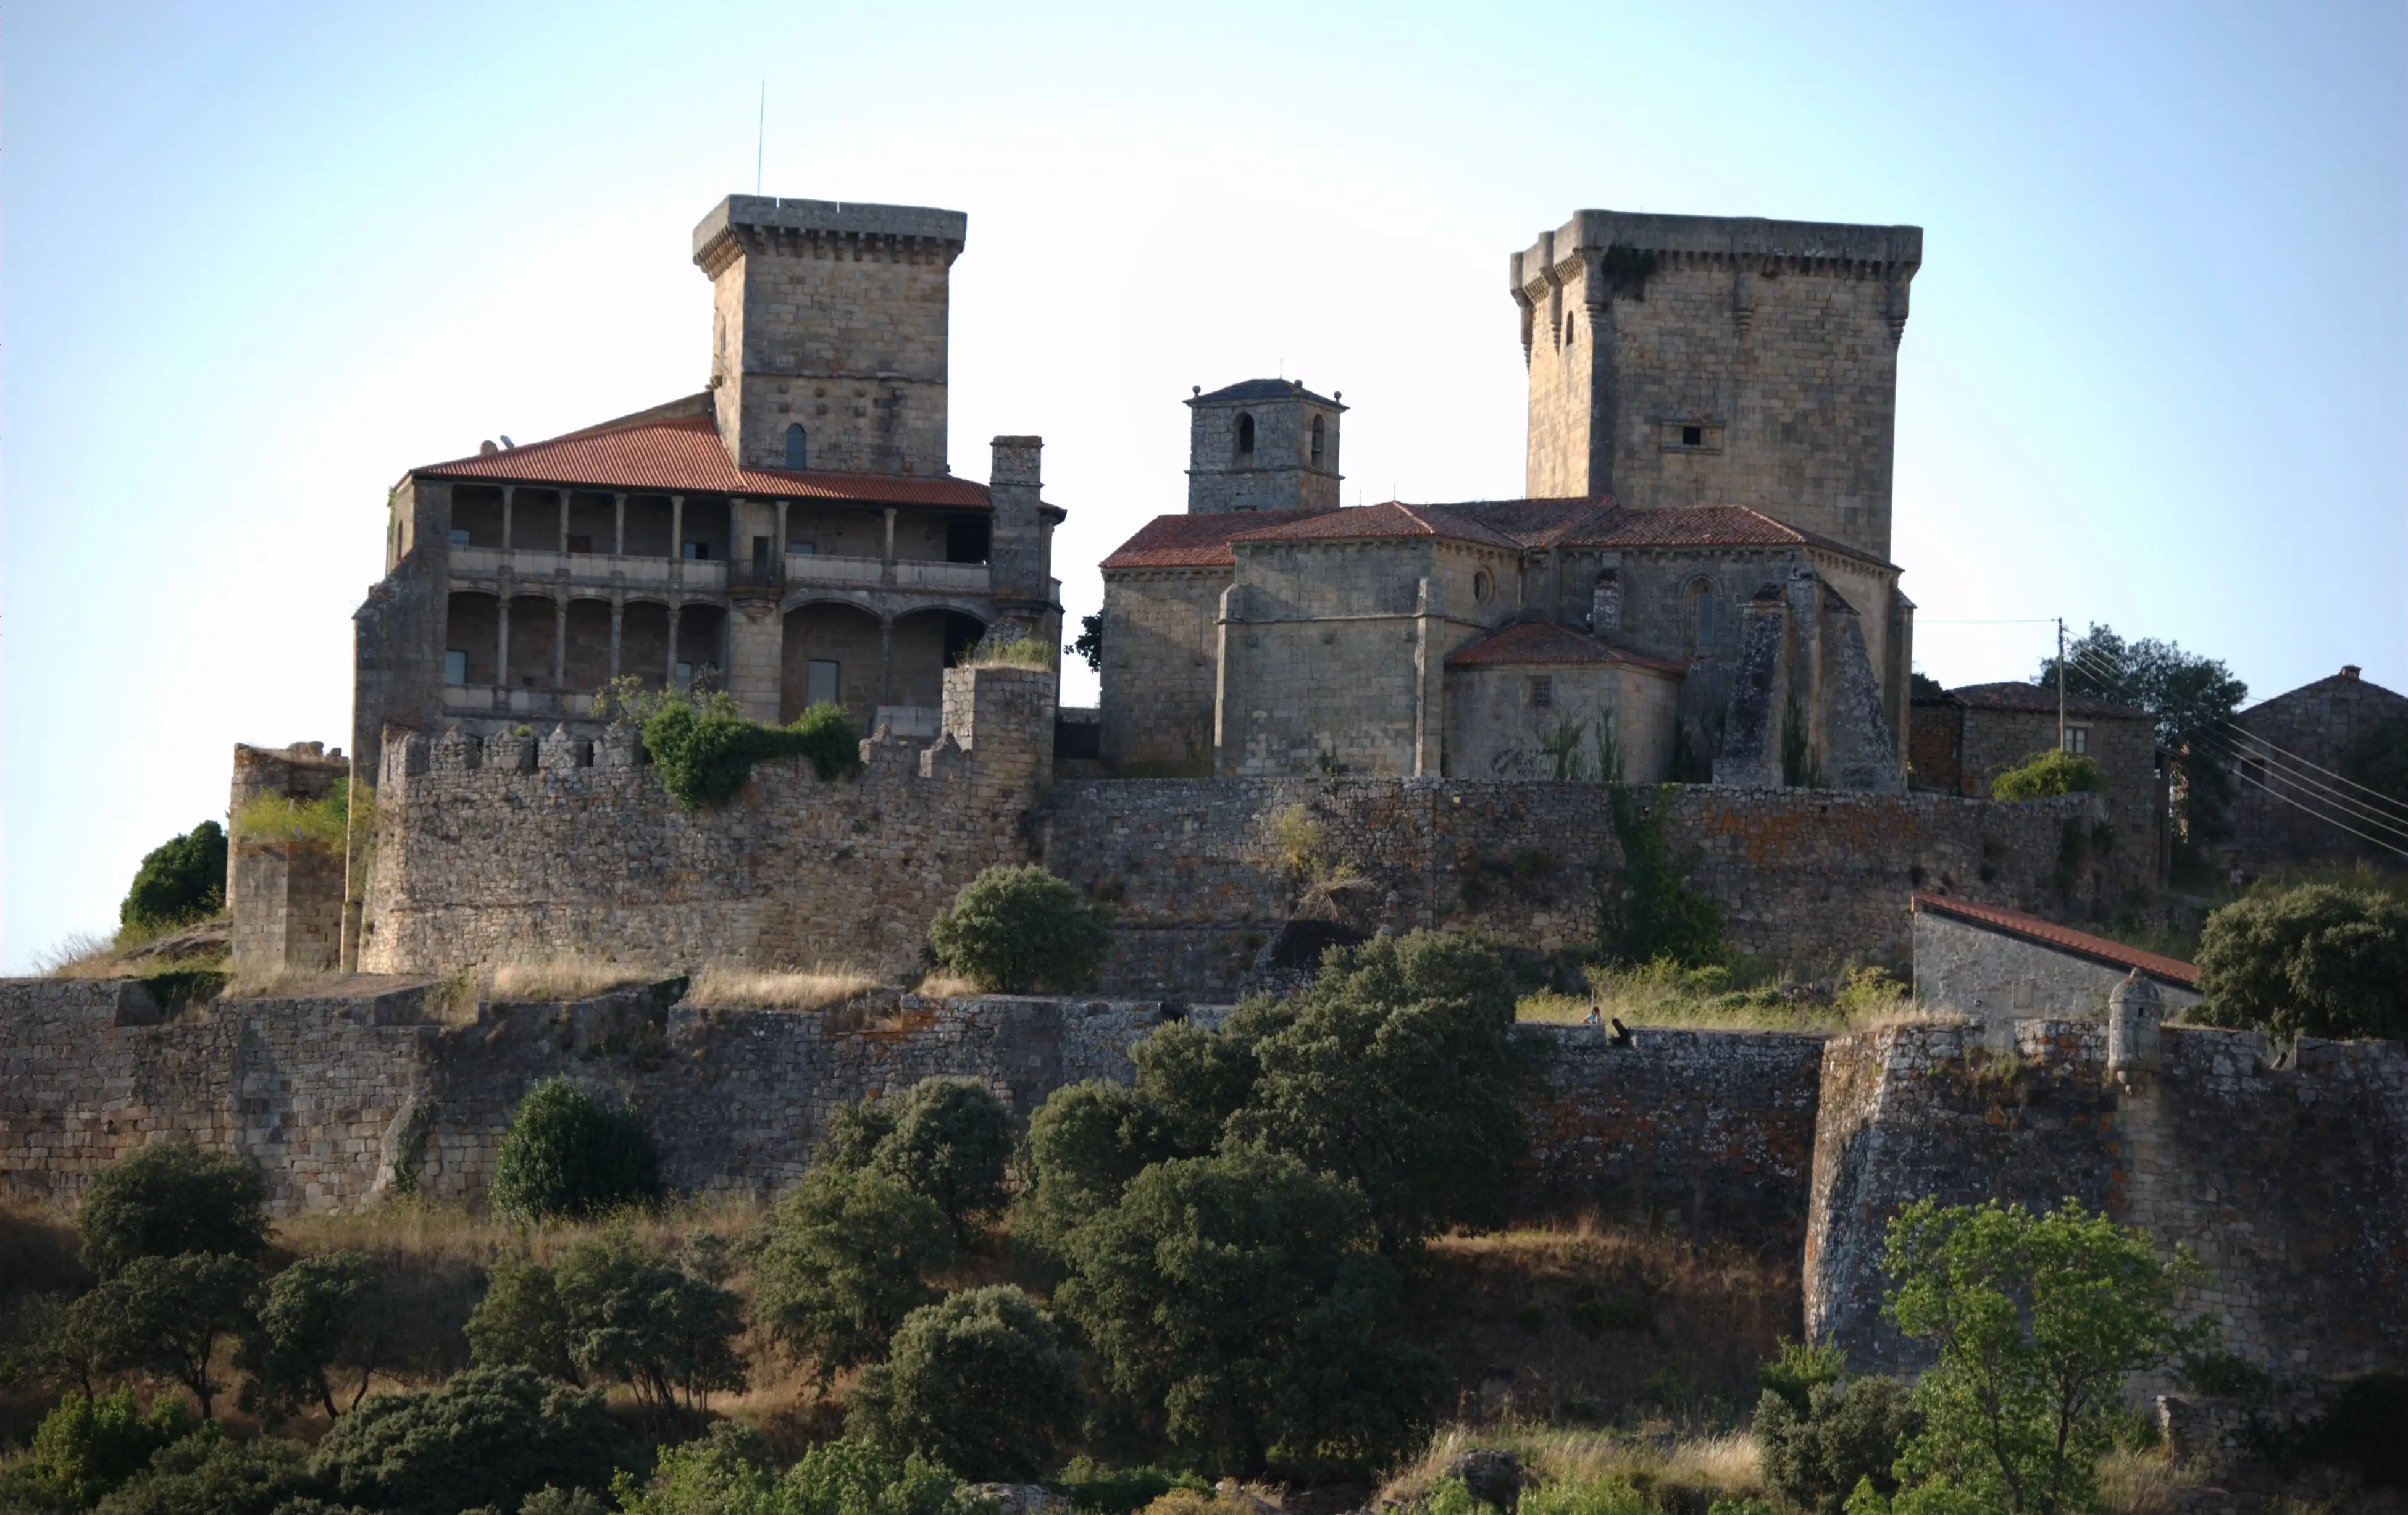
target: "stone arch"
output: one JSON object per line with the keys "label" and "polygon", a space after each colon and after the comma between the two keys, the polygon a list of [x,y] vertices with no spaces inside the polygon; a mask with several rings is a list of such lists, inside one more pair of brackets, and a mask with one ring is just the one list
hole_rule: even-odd
{"label": "stone arch", "polygon": [[444,635],[446,683],[488,687],[497,682],[498,598],[492,593],[456,592],[449,594]]}
{"label": "stone arch", "polygon": [[891,692],[887,704],[938,708],[941,705],[943,670],[956,665],[983,636],[989,625],[985,619],[951,607],[930,607],[910,611],[894,621]]}
{"label": "stone arch", "polygon": [[580,596],[567,601],[566,636],[563,665],[565,690],[580,693],[592,693],[601,689],[611,676],[611,607],[606,599]]}
{"label": "stone arch", "polygon": [[1310,428],[1310,463],[1317,467],[1323,464],[1326,450],[1326,426],[1324,417],[1314,416]]}
{"label": "stone arch", "polygon": [[725,607],[707,602],[686,602],[674,608],[676,637],[674,654],[676,667],[683,669],[682,679],[697,679],[708,671],[715,672],[714,686],[724,688],[727,664],[725,642],[728,617]]}
{"label": "stone arch", "polygon": [[783,619],[780,700],[781,720],[791,721],[818,699],[831,699],[842,706],[866,734],[877,706],[883,701],[886,653],[884,631],[879,616],[859,604],[838,598],[816,598],[788,610]]}
{"label": "stone arch", "polygon": [[630,598],[622,607],[619,666],[621,674],[636,676],[647,688],[662,688],[667,675],[668,639],[671,608],[666,600]]}
{"label": "stone arch", "polygon": [[793,470],[808,469],[809,465],[808,435],[805,428],[798,422],[788,424],[784,433],[784,467]]}
{"label": "stone arch", "polygon": [[1241,466],[1252,463],[1256,447],[1257,430],[1255,420],[1250,412],[1240,412],[1236,420],[1234,443],[1236,461]]}
{"label": "stone arch", "polygon": [[509,635],[507,640],[507,665],[502,681],[512,690],[552,690],[554,686],[554,662],[557,636],[558,602],[548,595],[518,593],[509,600]]}

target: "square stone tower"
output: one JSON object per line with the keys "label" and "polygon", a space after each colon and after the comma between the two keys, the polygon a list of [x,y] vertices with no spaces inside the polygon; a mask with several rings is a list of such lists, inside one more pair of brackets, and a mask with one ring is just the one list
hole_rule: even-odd
{"label": "square stone tower", "polygon": [[1534,497],[1611,494],[1631,507],[1742,505],[1885,559],[1889,558],[1897,358],[1922,246],[1921,229],[1584,210],[1510,261],[1528,373],[1527,493]]}
{"label": "square stone tower", "polygon": [[1331,510],[1340,507],[1340,422],[1345,408],[1336,396],[1323,397],[1288,379],[1255,379],[1234,384],[1207,394],[1198,390],[1187,404],[1191,410],[1190,513],[1272,510]]}
{"label": "square stone tower", "polygon": [[711,379],[719,434],[738,467],[856,471],[924,476],[947,473],[949,268],[965,246],[967,217],[962,211],[731,194],[705,217],[693,233],[694,260],[715,283]]}

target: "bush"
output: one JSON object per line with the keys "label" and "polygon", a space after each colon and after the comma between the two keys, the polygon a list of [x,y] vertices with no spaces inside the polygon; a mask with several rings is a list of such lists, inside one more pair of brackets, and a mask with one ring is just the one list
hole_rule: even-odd
{"label": "bush", "polygon": [[1092,981],[1109,950],[1111,935],[1109,910],[1083,905],[1071,886],[1036,865],[989,867],[964,887],[933,922],[927,940],[939,965],[993,991],[1019,993],[1047,987],[1067,993],[1083,989]]}
{"label": "bush", "polygon": [[631,1451],[605,1409],[602,1393],[553,1384],[521,1367],[477,1367],[459,1375],[437,1390],[374,1395],[332,1428],[319,1444],[311,1469],[313,1481],[326,1499],[399,1515],[449,1515],[488,1504],[513,1509],[528,1495],[548,1486],[565,1490],[606,1488]]}
{"label": "bush", "polygon": [[380,1364],[375,1332],[363,1330],[370,1296],[380,1281],[367,1256],[355,1251],[300,1258],[269,1281],[236,1363],[247,1375],[240,1401],[243,1408],[275,1418],[289,1417],[308,1405],[322,1405],[331,1421],[339,1415],[331,1375],[338,1365],[357,1372],[357,1383],[348,1400],[354,1408],[366,1394],[371,1374]]}
{"label": "bush", "polygon": [[1722,908],[1716,902],[1687,888],[1684,877],[1691,864],[1674,855],[1668,835],[1670,787],[1660,785],[1651,798],[1641,803],[1629,786],[1608,787],[1609,818],[1624,859],[1620,875],[1610,877],[1602,866],[1598,871],[1598,959],[1609,966],[1633,966],[1665,959],[1688,968],[1713,961],[1721,952]]}
{"label": "bush", "polygon": [[723,1421],[713,1424],[702,1438],[661,1451],[650,1479],[640,1483],[625,1471],[617,1475],[613,1490],[620,1515],[766,1515],[772,1510],[776,1479],[767,1442],[760,1433],[737,1422]]}
{"label": "bush", "polygon": [[1018,1288],[1006,1285],[959,1292],[910,1314],[896,1335],[888,1361],[869,1367],[852,1395],[847,1428],[896,1454],[918,1452],[969,1481],[1032,1481],[1059,1465],[1058,1449],[1078,1424],[1082,1395],[1078,1357],[1050,1316]]}
{"label": "bush", "polygon": [[861,1439],[844,1438],[816,1446],[781,1479],[772,1473],[767,1440],[747,1428],[721,1422],[702,1439],[663,1451],[652,1479],[642,1484],[622,1473],[614,1488],[622,1515],[973,1515],[993,1508],[962,1491],[952,1475],[915,1455],[896,1463]]}
{"label": "bush", "polygon": [[[199,1431],[203,1422],[179,1400],[162,1397],[145,1411],[128,1387],[104,1396],[67,1395],[45,1416],[34,1434],[27,1469],[61,1508],[85,1509],[144,1470],[154,1453]],[[6,1496],[0,1494],[0,1508],[8,1508]]]}
{"label": "bush", "polygon": [[1054,1299],[1094,1344],[1108,1384],[1136,1417],[1193,1455],[1236,1471],[1254,1474],[1272,1465],[1301,1471],[1366,1467],[1406,1448],[1426,1427],[1437,1379],[1434,1362],[1384,1333],[1398,1298],[1397,1271],[1373,1249],[1376,1236],[1366,1204],[1350,1187],[1280,1154],[1247,1151],[1156,1164],[1132,1180],[1117,1205],[1077,1228],[1064,1247],[1068,1276]]}
{"label": "bush", "polygon": [[1760,1389],[1777,1396],[1800,1416],[1809,1412],[1813,1389],[1840,1380],[1844,1371],[1844,1355],[1835,1345],[1808,1346],[1784,1337],[1779,1341],[1776,1358],[1759,1364],[1757,1377]]}
{"label": "bush", "polygon": [[975,1502],[965,1498],[953,1475],[914,1454],[896,1463],[859,1438],[845,1437],[815,1447],[790,1469],[778,1485],[777,1515],[970,1515]]}
{"label": "bush", "polygon": [[2071,1199],[2055,1212],[2037,1215],[2018,1206],[1943,1207],[1927,1197],[1890,1219],[1884,1265],[1895,1285],[1886,1308],[1905,1336],[1933,1341],[1938,1359],[1914,1390],[1913,1404],[1925,1422],[1897,1460],[1900,1510],[2086,1510],[2096,1501],[2096,1464],[2113,1443],[2126,1377],[2201,1344],[2198,1328],[2178,1327],[2172,1310],[2176,1284],[2196,1270],[2186,1255],[2162,1264],[2147,1233],[2088,1213]]}
{"label": "bush", "polygon": [[1193,1473],[1163,1469],[1150,1465],[1123,1469],[1105,1468],[1083,1455],[1073,1460],[1047,1487],[1070,1501],[1075,1508],[1095,1515],[1135,1515],[1175,1489],[1210,1494],[1211,1487]]}
{"label": "bush", "polygon": [[641,1403],[657,1410],[681,1402],[690,1408],[705,1408],[710,1393],[745,1389],[749,1379],[735,1341],[743,1329],[741,1302],[733,1293],[648,1251],[624,1233],[577,1243],[553,1269],[521,1258],[496,1267],[494,1283],[466,1328],[480,1365],[515,1365],[574,1384],[612,1380],[631,1386]]}
{"label": "bush", "polygon": [[333,850],[346,845],[351,821],[350,779],[337,779],[325,794],[312,800],[281,794],[261,794],[248,800],[233,817],[235,836],[238,839],[306,844]]}
{"label": "bush", "polygon": [[307,1486],[308,1449],[297,1442],[265,1436],[244,1443],[226,1440],[211,1425],[155,1453],[148,1469],[94,1507],[95,1515],[269,1515]]}
{"label": "bush", "polygon": [[[1068,1232],[1095,1214],[1117,1203],[1126,1184],[1150,1164],[1182,1154],[1168,1138],[1168,1124],[1152,1102],[1138,1091],[1108,1080],[1093,1080],[1056,1089],[1032,1114],[1024,1163],[1025,1183],[1015,1204],[1014,1238],[1054,1253]],[[1182,1027],[1173,1024],[1140,1045],[1140,1049]]]}
{"label": "bush", "polygon": [[1511,973],[1496,953],[1463,937],[1418,931],[1329,952],[1317,983],[1294,1002],[1289,1022],[1256,1040],[1253,1052],[1260,1070],[1244,1104],[1228,1121],[1225,1141],[1293,1155],[1310,1167],[1349,1182],[1365,1196],[1383,1246],[1403,1247],[1452,1223],[1478,1224],[1498,1219],[1511,1165],[1522,1150],[1521,1105],[1537,1065],[1514,1035],[1515,995]]}
{"label": "bush", "polygon": [[1768,1387],[1756,1411],[1754,1428],[1761,1447],[1766,1481],[1792,1508],[1820,1515],[1841,1515],[1860,1480],[1870,1480],[1876,1493],[1885,1496],[1898,1492],[1892,1470],[1903,1444],[1921,1430],[1921,1417],[1911,1408],[1907,1387],[1887,1378],[1870,1377],[1813,1383],[1802,1413],[1782,1392]]}
{"label": "bush", "polygon": [[481,1367],[517,1366],[581,1387],[583,1379],[570,1351],[568,1316],[559,1298],[557,1280],[551,1268],[523,1257],[503,1259],[494,1266],[489,1286],[466,1323],[465,1332],[475,1363]]}
{"label": "bush", "polygon": [[1658,1508],[1655,1500],[1625,1479],[1610,1477],[1567,1479],[1545,1483],[1524,1493],[1517,1504],[1517,1515],[1655,1515]]}
{"label": "bush", "polygon": [[822,781],[832,781],[859,769],[859,735],[842,707],[825,701],[810,707],[794,722],[779,727],[745,718],[739,704],[724,693],[692,693],[673,691],[646,693],[633,702],[641,715],[642,740],[669,793],[683,808],[694,809],[723,805],[746,784],[755,762],[792,755],[806,756]]}
{"label": "bush", "polygon": [[224,908],[224,886],[228,864],[228,843],[223,830],[216,821],[204,821],[188,834],[168,840],[144,855],[119,913],[122,926],[137,931],[159,929],[216,914]]}
{"label": "bush", "polygon": [[2307,884],[2240,900],[2213,913],[2204,924],[2198,957],[2200,989],[2206,1002],[2188,1012],[2195,1022],[2258,1030],[2280,1040],[2298,1036],[2408,1038],[2408,905],[2378,893],[2323,884]]}
{"label": "bush", "polygon": [[81,1261],[95,1273],[107,1278],[142,1257],[169,1257],[190,1252],[217,1253],[254,1259],[265,1251],[269,1233],[265,1182],[254,1166],[233,1154],[203,1151],[187,1143],[164,1141],[141,1148],[116,1161],[95,1177],[77,1212],[76,1223],[82,1239]]}
{"label": "bush", "polygon": [[967,1239],[971,1218],[1000,1212],[1006,1198],[1005,1179],[1013,1144],[1011,1120],[1001,1103],[984,1084],[968,1079],[933,1078],[922,1080],[895,1104],[891,1130],[875,1147],[871,1165],[897,1178],[937,1204],[953,1226],[957,1238]]}
{"label": "bush", "polygon": [[210,1415],[218,1384],[209,1372],[219,1341],[243,1331],[251,1322],[251,1299],[259,1277],[251,1263],[236,1256],[189,1253],[178,1256],[137,1258],[67,1307],[66,1331],[103,1368],[128,1368],[166,1378],[191,1391],[204,1419]]}
{"label": "bush", "polygon": [[521,1102],[499,1146],[489,1195],[497,1211],[517,1222],[537,1222],[557,1219],[588,1219],[622,1207],[656,1202],[662,1193],[656,1151],[641,1120],[630,1111],[606,1109],[581,1088],[564,1078],[538,1082]]}
{"label": "bush", "polygon": [[2020,801],[2059,796],[2071,793],[2101,793],[2105,779],[2098,763],[2090,757],[2052,749],[2028,755],[2014,766],[1996,775],[1991,783],[1991,797],[2003,801]]}
{"label": "bush", "polygon": [[815,1362],[820,1381],[880,1355],[905,1317],[935,1296],[926,1276],[951,1264],[954,1255],[951,1226],[936,1204],[892,1175],[873,1169],[843,1169],[822,1166],[783,1197],[745,1244],[752,1270],[753,1320],[791,1352]]}

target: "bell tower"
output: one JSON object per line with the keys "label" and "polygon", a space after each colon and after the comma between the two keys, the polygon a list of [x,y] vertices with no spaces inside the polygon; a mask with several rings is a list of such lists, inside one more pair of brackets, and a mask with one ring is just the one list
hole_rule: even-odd
{"label": "bell tower", "polygon": [[1191,410],[1190,513],[1268,510],[1333,510],[1340,507],[1339,431],[1344,408],[1337,395],[1323,397],[1293,380],[1254,379],[1205,393],[1198,389],[1187,404]]}

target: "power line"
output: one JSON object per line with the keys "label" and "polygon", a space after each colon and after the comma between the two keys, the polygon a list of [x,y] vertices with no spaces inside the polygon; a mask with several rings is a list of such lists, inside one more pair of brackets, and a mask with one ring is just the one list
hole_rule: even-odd
{"label": "power line", "polygon": [[[2258,775],[2249,772],[2250,754],[2221,734],[2201,734],[2198,739],[2216,755],[2232,761],[2238,777],[2280,796],[2283,793],[2262,776],[2268,773],[2284,781],[2285,786],[2364,822],[2408,840],[2408,828],[2391,818],[2353,806],[2349,800],[2334,792],[2315,789],[2278,767],[2270,769],[2260,761]],[[2227,745],[2218,750],[2211,743],[2219,741]]]}
{"label": "power line", "polygon": [[2252,783],[2283,803],[2290,805],[2317,819],[2403,858],[2408,858],[2408,850],[2359,831],[2277,791],[2244,772],[2238,775],[2244,781]]}

